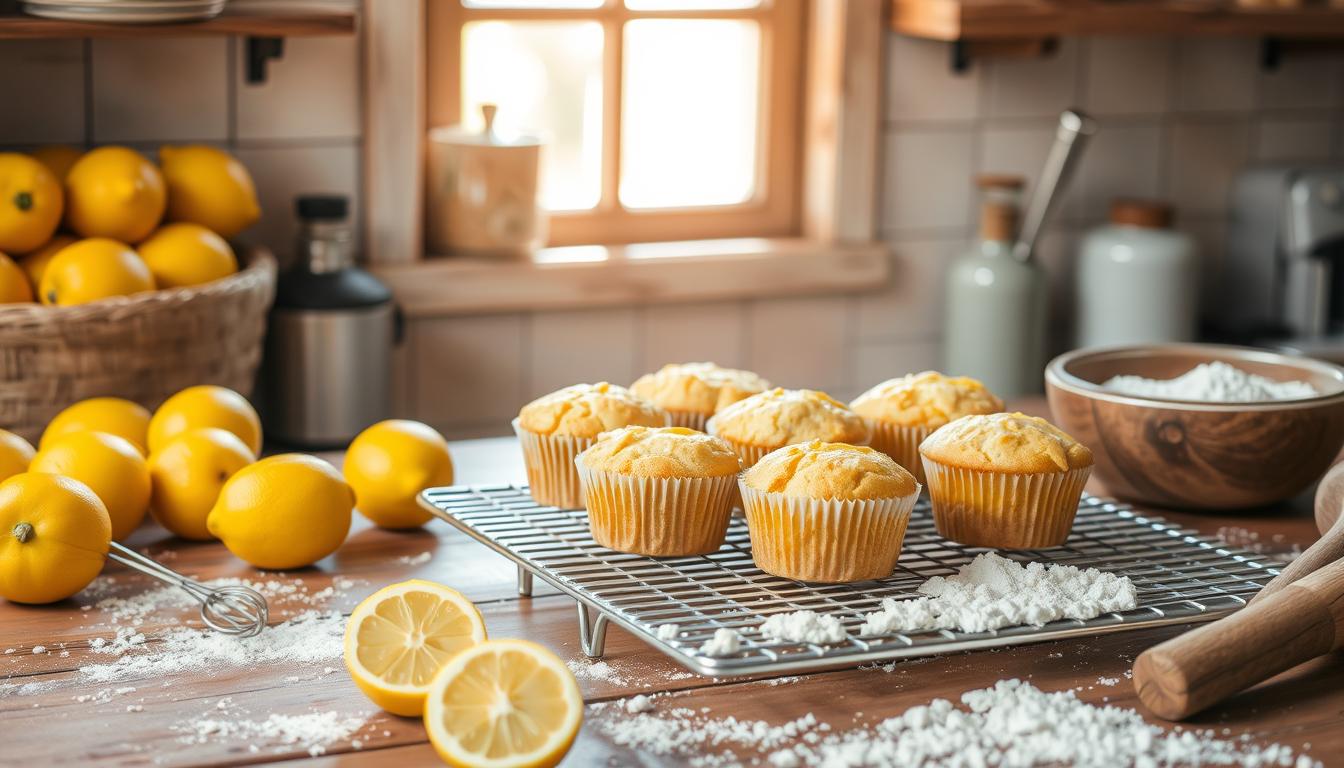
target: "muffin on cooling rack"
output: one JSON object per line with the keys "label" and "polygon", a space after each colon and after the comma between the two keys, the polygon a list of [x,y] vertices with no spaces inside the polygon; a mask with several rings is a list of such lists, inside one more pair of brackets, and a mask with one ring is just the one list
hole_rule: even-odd
{"label": "muffin on cooling rack", "polygon": [[754,563],[766,573],[802,581],[836,583],[882,578],[891,574],[899,556],[905,532],[920,489],[915,477],[885,454],[868,447],[814,441],[786,446],[765,456],[742,476],[739,485],[750,534]]}
{"label": "muffin on cooling rack", "polygon": [[920,446],[936,527],[942,536],[967,545],[1000,548],[1040,548],[1060,545],[1067,539],[1084,486],[1094,461],[1089,449],[1044,419],[1016,413],[965,416],[935,431]]}
{"label": "muffin on cooling rack", "polygon": [[716,413],[707,423],[707,431],[727,441],[741,456],[746,467],[751,467],[766,454],[788,445],[815,440],[863,445],[870,441],[870,430],[863,418],[823,392],[812,390],[790,390],[775,388],[739,401]]}
{"label": "muffin on cooling rack", "polygon": [[711,553],[722,545],[729,522],[741,465],[739,457],[725,441],[691,429],[678,427],[656,428],[630,426],[605,433],[576,459],[594,540],[603,546],[624,552],[655,556],[681,556]]}
{"label": "muffin on cooling rack", "polygon": [[723,407],[772,387],[768,382],[753,372],[724,368],[709,362],[666,364],[656,372],[643,375],[630,386],[634,393],[667,410],[671,416],[673,426],[687,427],[703,431],[707,420]]}
{"label": "muffin on cooling rack", "polygon": [[577,384],[546,395],[524,406],[512,424],[521,444],[532,498],[540,504],[569,508],[580,508],[584,505],[574,460],[576,456],[591,445],[601,433],[629,425],[661,427],[668,424],[668,413],[620,386],[601,381],[596,384]]}
{"label": "muffin on cooling rack", "polygon": [[922,483],[926,481],[918,449],[921,442],[935,430],[951,421],[966,415],[995,413],[1003,410],[1003,401],[989,392],[980,381],[966,377],[948,377],[933,370],[886,380],[874,386],[850,403],[850,408],[866,419],[872,430],[871,446],[887,454],[914,475]]}

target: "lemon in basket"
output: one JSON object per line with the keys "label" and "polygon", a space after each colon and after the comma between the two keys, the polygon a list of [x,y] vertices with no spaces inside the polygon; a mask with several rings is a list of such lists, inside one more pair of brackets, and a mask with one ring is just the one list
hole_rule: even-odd
{"label": "lemon in basket", "polygon": [[256,221],[261,214],[253,181],[245,166],[227,152],[204,145],[165,146],[159,148],[159,156],[169,192],[167,216],[169,221],[194,223],[206,227],[225,238],[233,237]]}
{"label": "lemon in basket", "polygon": [[142,454],[146,453],[148,425],[151,417],[149,411],[133,401],[115,397],[97,397],[80,401],[64,409],[48,423],[41,436],[39,446],[44,448],[63,436],[79,432],[92,431],[102,432],[118,436],[132,443]]}
{"label": "lemon in basket", "polygon": [[38,290],[43,275],[52,258],[61,250],[77,241],[75,237],[64,234],[56,234],[48,242],[36,250],[23,255],[17,261],[27,275],[34,291]]}
{"label": "lemon in basket", "polygon": [[69,145],[44,145],[32,151],[30,155],[49,169],[57,179],[63,182],[69,171],[83,154],[81,150]]}
{"label": "lemon in basket", "polygon": [[26,472],[35,454],[34,448],[22,437],[6,430],[0,429],[0,481],[17,474]]}
{"label": "lemon in basket", "polygon": [[423,580],[411,580],[383,588],[360,603],[349,617],[344,637],[344,657],[347,668],[356,685],[377,705],[394,714],[417,717],[423,714],[426,694],[436,673],[455,653],[486,640],[487,633],[482,616],[474,604],[457,591],[443,585]]}
{"label": "lemon in basket", "polygon": [[78,432],[64,436],[41,448],[30,463],[29,472],[57,474],[71,477],[87,485],[101,500],[110,518],[113,540],[123,540],[140,525],[148,509],[151,493],[151,480],[146,460],[130,442],[114,435],[100,432]]}
{"label": "lemon in basket", "polygon": [[65,180],[66,198],[66,221],[70,228],[84,237],[106,237],[129,243],[136,243],[148,236],[160,222],[166,206],[166,188],[163,175],[157,167],[140,153],[126,147],[106,146],[92,150],[81,157],[70,170]]}
{"label": "lemon in basket", "polygon": [[103,567],[111,539],[111,525],[108,513],[101,501],[85,484],[71,478],[52,474],[22,473],[0,483],[0,596],[15,602],[38,604],[56,602],[79,592],[97,576]]}
{"label": "lemon in basket", "polygon": [[148,267],[134,251],[123,243],[107,238],[88,238],[71,244],[54,255],[44,271],[39,287],[39,298],[43,304],[62,306],[76,305],[107,298],[155,290],[155,285]]}
{"label": "lemon in basket", "polygon": [[47,167],[30,156],[18,153],[0,152],[0,251],[13,254],[34,250],[51,238],[60,222],[64,204],[64,198],[59,180]]}
{"label": "lemon in basket", "polygon": [[34,301],[33,292],[27,275],[21,267],[4,253],[0,253],[0,304],[19,303],[30,303]]}
{"label": "lemon in basket", "polygon": [[357,510],[380,527],[397,529],[419,527],[433,517],[418,505],[416,498],[420,491],[430,487],[448,485],[453,482],[454,472],[447,442],[438,432],[423,423],[406,420],[388,420],[376,424],[361,432],[349,445],[343,466],[345,478],[355,490]]}
{"label": "lemon in basket", "polygon": [[172,223],[160,228],[137,246],[137,251],[145,261],[154,277],[156,285],[161,289],[196,285],[213,281],[237,273],[238,265],[234,251],[222,237],[201,225],[189,223]]}
{"label": "lemon in basket", "polygon": [[183,538],[195,540],[213,539],[205,523],[225,482],[240,470],[256,461],[253,452],[230,432],[215,427],[189,431],[177,437],[148,459],[152,483],[151,514],[158,523],[171,532]]}
{"label": "lemon in basket", "polygon": [[177,436],[194,429],[209,427],[217,427],[233,433],[255,454],[260,454],[262,445],[262,433],[260,419],[250,403],[241,394],[224,387],[212,385],[198,385],[180,391],[168,398],[156,411],[149,424],[147,441],[150,453],[156,453]]}

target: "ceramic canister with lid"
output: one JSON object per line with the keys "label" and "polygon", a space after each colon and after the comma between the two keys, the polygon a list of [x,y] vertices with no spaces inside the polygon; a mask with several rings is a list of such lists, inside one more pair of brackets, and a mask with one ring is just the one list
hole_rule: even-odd
{"label": "ceramic canister with lid", "polygon": [[1173,211],[1168,204],[1139,200],[1116,200],[1111,207],[1109,224],[1094,229],[1083,239],[1077,273],[1078,345],[1089,346],[1190,341],[1196,339],[1198,304],[1198,263],[1193,241],[1187,234],[1172,229]]}

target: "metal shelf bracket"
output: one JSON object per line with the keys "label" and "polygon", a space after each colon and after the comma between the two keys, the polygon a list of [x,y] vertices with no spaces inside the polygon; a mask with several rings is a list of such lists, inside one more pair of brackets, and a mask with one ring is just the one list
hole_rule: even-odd
{"label": "metal shelf bracket", "polygon": [[253,85],[264,84],[267,80],[269,61],[283,59],[284,47],[284,37],[271,37],[247,36],[245,43],[245,50],[247,59],[246,82]]}

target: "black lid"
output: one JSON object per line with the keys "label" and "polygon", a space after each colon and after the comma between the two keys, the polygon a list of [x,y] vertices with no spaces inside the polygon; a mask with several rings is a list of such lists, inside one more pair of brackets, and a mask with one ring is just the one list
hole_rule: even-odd
{"label": "black lid", "polygon": [[391,291],[372,274],[357,268],[351,268],[325,273],[313,273],[301,266],[281,273],[277,282],[275,306],[280,309],[323,310],[355,309],[382,305],[392,301]]}
{"label": "black lid", "polygon": [[298,217],[304,220],[339,221],[345,220],[348,215],[348,197],[341,195],[302,195],[295,198],[295,210]]}

